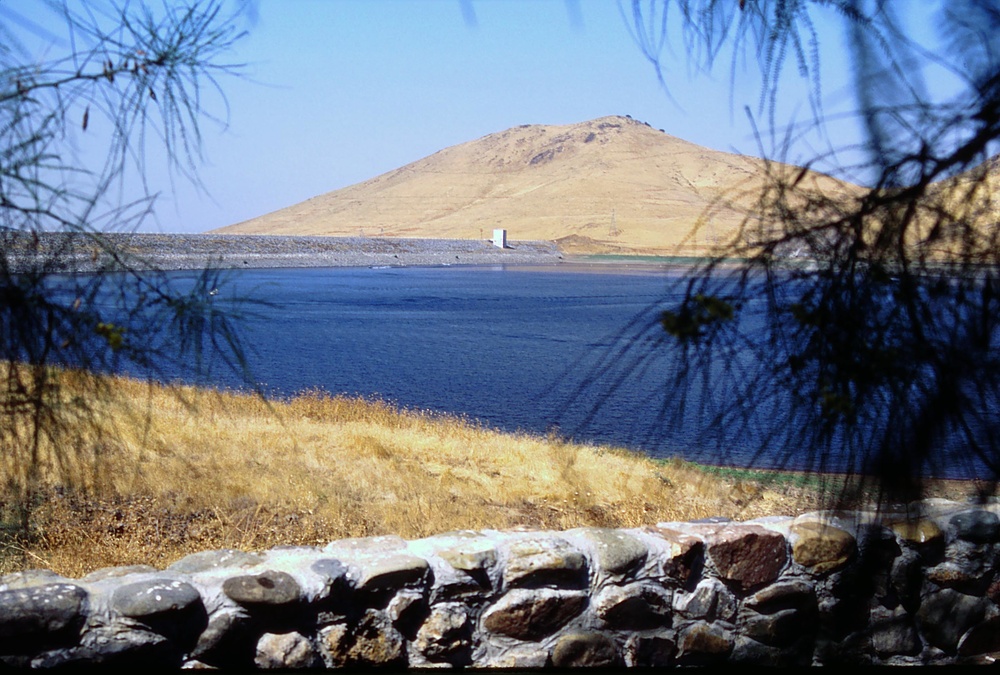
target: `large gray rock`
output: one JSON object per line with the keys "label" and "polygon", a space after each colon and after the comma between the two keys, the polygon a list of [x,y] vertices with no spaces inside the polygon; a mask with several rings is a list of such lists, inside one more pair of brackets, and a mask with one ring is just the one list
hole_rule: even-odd
{"label": "large gray rock", "polygon": [[507,560],[503,572],[503,580],[506,587],[536,587],[544,585],[562,588],[581,588],[586,585],[588,576],[587,561],[583,554],[564,539],[554,536],[539,536],[510,541],[505,548]]}
{"label": "large gray rock", "polygon": [[418,631],[413,645],[427,660],[448,662],[454,665],[466,665],[471,661],[472,633],[472,618],[467,607],[460,603],[445,603],[433,606],[430,613]]}
{"label": "large gray rock", "polygon": [[471,534],[460,538],[458,542],[436,550],[437,555],[455,569],[472,574],[487,571],[497,563],[496,542],[484,536]]}
{"label": "large gray rock", "polygon": [[430,567],[426,560],[403,552],[391,552],[361,558],[357,563],[360,570],[356,585],[359,590],[370,591],[390,590],[402,588],[411,585],[422,584],[426,581],[430,571]]}
{"label": "large gray rock", "polygon": [[705,620],[711,622],[718,620],[732,621],[735,616],[737,609],[737,601],[735,597],[724,584],[717,579],[709,577],[701,580],[692,591],[687,593],[679,592],[674,595],[673,604],[673,609],[685,618]]}
{"label": "large gray rock", "polygon": [[356,556],[369,556],[401,551],[407,547],[407,542],[402,538],[396,535],[387,535],[378,537],[352,538],[338,540],[330,543],[322,549],[325,553],[339,554],[349,558]]}
{"label": "large gray rock", "polygon": [[256,575],[244,575],[228,578],[223,584],[222,588],[225,595],[237,603],[246,606],[277,606],[288,605],[298,602],[301,597],[301,590],[298,584],[290,574],[280,571],[268,570]]}
{"label": "large gray rock", "polygon": [[322,661],[317,651],[309,639],[300,633],[292,632],[279,634],[271,633],[264,633],[257,642],[255,661],[256,667],[262,669],[293,669],[316,668],[322,666]]}
{"label": "large gray rock", "polygon": [[994,513],[980,509],[976,509],[956,514],[950,518],[949,524],[958,538],[978,544],[996,543],[1000,538],[1000,518]]}
{"label": "large gray rock", "polygon": [[342,611],[346,611],[353,587],[348,568],[344,563],[337,559],[324,557],[312,561],[309,567],[309,572],[319,578],[318,588],[314,589],[308,599],[320,606]]}
{"label": "large gray rock", "polygon": [[744,635],[738,635],[735,640],[733,649],[727,661],[741,670],[747,666],[758,667],[775,667],[808,666],[811,662],[811,654],[808,650],[782,648],[762,643]]}
{"label": "large gray rock", "polygon": [[411,542],[409,552],[425,558],[431,566],[434,581],[428,600],[433,603],[459,601],[474,604],[486,599],[490,595],[499,573],[496,568],[498,558],[496,541],[475,531],[462,531],[428,538]]}
{"label": "large gray rock", "polygon": [[991,603],[984,598],[971,596],[949,589],[943,589],[925,597],[917,613],[917,619],[921,632],[930,643],[949,654],[954,654],[963,635],[974,626],[984,619]]}
{"label": "large gray rock", "polygon": [[131,566],[110,567],[102,568],[89,573],[80,579],[86,583],[95,583],[111,579],[119,579],[123,577],[138,574],[145,574],[159,572],[156,568],[149,565],[129,565]]}
{"label": "large gray rock", "polygon": [[783,609],[767,614],[759,614],[755,612],[748,612],[743,615],[739,627],[742,634],[751,639],[769,646],[784,647],[791,644],[801,637],[807,636],[815,630],[815,621],[813,617],[804,616],[802,612],[792,609]]}
{"label": "large gray rock", "polygon": [[212,551],[207,551],[191,554],[171,564],[165,571],[183,574],[196,574],[221,570],[229,570],[233,571],[249,569],[264,562],[266,558],[261,554],[228,549]]}
{"label": "large gray rock", "polygon": [[97,666],[111,668],[148,668],[153,665],[162,670],[175,669],[180,666],[182,655],[176,645],[168,638],[151,631],[136,628],[125,630],[114,627],[101,627],[89,632],[84,643],[74,647],[44,652],[31,659],[31,667],[38,669],[64,668],[69,669],[79,668],[86,669]]}
{"label": "large gray rock", "polygon": [[645,544],[634,536],[620,530],[608,528],[581,528],[567,531],[568,536],[572,535],[583,541],[592,554],[597,573],[603,576],[622,576],[634,572],[645,562],[648,555],[648,549]]}
{"label": "large gray rock", "polygon": [[519,643],[509,648],[495,652],[484,654],[481,658],[477,658],[472,665],[475,668],[503,669],[512,670],[537,670],[546,667],[549,662],[549,651],[538,643]]}
{"label": "large gray rock", "polygon": [[889,564],[889,587],[882,597],[886,604],[892,604],[892,592],[897,596],[899,602],[911,611],[919,605],[925,576],[921,557],[918,551],[911,548],[906,548]]}
{"label": "large gray rock", "polygon": [[221,667],[248,668],[255,643],[255,634],[249,614],[242,608],[236,609],[229,608],[212,612],[189,655],[207,664]]}
{"label": "large gray rock", "polygon": [[1000,652],[1000,616],[996,616],[975,625],[966,632],[958,643],[958,654],[964,657],[982,654],[995,654]]}
{"label": "large gray rock", "polygon": [[65,631],[73,631],[82,620],[82,613],[88,595],[85,590],[73,584],[58,583],[12,590],[0,591],[0,648],[5,653],[21,653],[22,648],[37,642],[44,643],[52,637]]}
{"label": "large gray rock", "polygon": [[671,623],[672,591],[651,583],[636,582],[622,587],[616,586],[605,587],[593,600],[594,612],[609,628],[623,630],[649,629],[656,627],[669,627]]}
{"label": "large gray rock", "polygon": [[871,647],[878,656],[883,657],[902,655],[912,656],[919,653],[922,649],[923,645],[917,633],[913,618],[901,606],[893,610],[877,608],[872,613],[869,630],[870,641]]}
{"label": "large gray rock", "polygon": [[746,599],[745,606],[759,612],[767,613],[781,609],[791,608],[811,610],[816,608],[817,598],[814,586],[802,580],[786,580],[777,582],[758,591]]}
{"label": "large gray rock", "polygon": [[151,579],[130,583],[119,587],[113,592],[111,604],[113,610],[125,616],[135,618],[145,618],[171,612],[181,612],[201,602],[200,594],[191,584],[175,579]]}

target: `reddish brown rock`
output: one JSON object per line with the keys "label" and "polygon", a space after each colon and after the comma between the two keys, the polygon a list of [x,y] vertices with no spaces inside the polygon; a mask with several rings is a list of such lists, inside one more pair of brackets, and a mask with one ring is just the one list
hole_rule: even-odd
{"label": "reddish brown rock", "polygon": [[708,538],[706,549],[708,556],[714,564],[719,575],[723,579],[737,584],[745,590],[755,588],[775,580],[788,562],[787,544],[785,538],[780,534],[756,525],[737,525],[721,528]]}
{"label": "reddish brown rock", "polygon": [[483,615],[483,626],[489,631],[524,640],[536,640],[554,633],[583,611],[589,601],[587,595],[581,592],[540,589],[535,590],[515,589],[505,595]]}

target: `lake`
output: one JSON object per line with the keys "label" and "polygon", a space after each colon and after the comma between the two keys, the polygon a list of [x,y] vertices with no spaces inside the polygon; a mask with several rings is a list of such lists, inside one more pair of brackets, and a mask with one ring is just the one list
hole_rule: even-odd
{"label": "lake", "polygon": [[[700,462],[792,468],[815,466],[810,448],[785,448],[782,453],[755,454],[774,425],[769,413],[751,413],[760,432],[723,440],[703,436],[695,423],[668,417],[663,384],[670,375],[669,343],[655,343],[662,330],[646,330],[680,290],[676,283],[684,268],[567,265],[557,267],[311,268],[236,271],[219,291],[218,301],[244,295],[262,303],[245,325],[251,372],[269,396],[283,397],[307,390],[380,398],[403,407],[465,416],[502,430],[548,434],[627,447],[658,457],[679,456]],[[239,386],[238,379],[216,375],[200,384]],[[826,455],[824,470],[844,470],[846,459]],[[629,346],[625,358],[614,358]]]}
{"label": "lake", "polygon": [[598,375],[598,359],[628,337],[623,330],[640,312],[655,317],[649,308],[663,299],[669,275],[595,267],[584,271],[544,268],[457,267],[423,268],[375,268],[280,269],[239,272],[228,292],[247,295],[273,305],[261,319],[247,323],[253,373],[269,394],[284,395],[315,388],[334,393],[380,397],[404,407],[463,415],[507,431],[558,432],[580,438],[637,447],[663,454],[670,443],[650,437],[649,423],[660,407],[655,368],[593,412],[595,401],[574,396],[577,387]]}

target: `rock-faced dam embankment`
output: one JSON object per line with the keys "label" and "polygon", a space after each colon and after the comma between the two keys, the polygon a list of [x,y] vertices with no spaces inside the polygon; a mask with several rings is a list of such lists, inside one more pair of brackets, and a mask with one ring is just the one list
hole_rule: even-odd
{"label": "rock-faced dam embankment", "polygon": [[116,268],[121,262],[140,268],[179,270],[212,268],[235,269],[306,267],[421,266],[530,264],[555,264],[564,258],[554,243],[537,241],[509,241],[503,249],[486,240],[429,239],[407,238],[186,234],[108,233],[97,236],[51,233],[38,236],[9,232],[3,242],[8,256],[20,265],[44,263],[53,271],[90,272]]}
{"label": "rock-faced dam embankment", "polygon": [[974,505],[936,500],[911,505],[906,514],[824,512],[743,522],[666,523],[626,530],[587,528],[559,532],[501,531],[454,532],[410,542],[394,536],[336,541],[325,546],[278,548],[263,552],[213,551],[193,554],[161,570],[143,566],[104,569],[70,580],[40,569],[0,577],[0,662],[17,666],[121,665],[166,667],[291,668],[471,666],[475,667],[658,666],[723,663],[781,665],[850,663],[871,664],[989,663],[1000,649],[1000,579],[996,564],[1000,543],[1000,504]]}

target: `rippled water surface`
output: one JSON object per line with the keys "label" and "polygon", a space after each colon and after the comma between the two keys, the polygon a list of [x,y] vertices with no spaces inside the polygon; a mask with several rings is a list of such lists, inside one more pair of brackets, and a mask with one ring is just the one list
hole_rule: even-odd
{"label": "rippled water surface", "polygon": [[624,337],[627,325],[638,315],[654,318],[651,306],[664,297],[665,274],[458,267],[432,268],[266,270],[242,272],[231,290],[274,304],[263,319],[249,324],[253,372],[271,393],[288,394],[316,387],[335,393],[378,396],[407,407],[462,414],[503,429],[546,433],[557,427],[561,433],[654,449],[662,440],[649,438],[649,416],[658,412],[655,370],[605,403],[586,425],[597,401],[573,395],[579,384],[599,377],[598,359]]}

